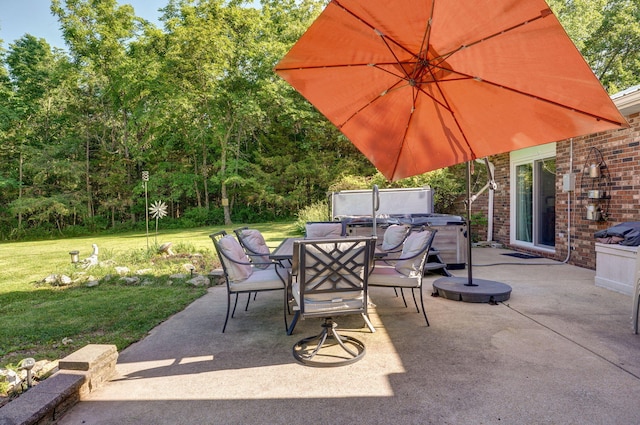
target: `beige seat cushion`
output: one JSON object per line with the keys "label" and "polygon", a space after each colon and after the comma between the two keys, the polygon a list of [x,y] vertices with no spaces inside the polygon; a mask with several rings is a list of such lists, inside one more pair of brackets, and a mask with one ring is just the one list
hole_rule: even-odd
{"label": "beige seat cushion", "polygon": [[268,268],[271,261],[269,256],[270,250],[261,232],[255,229],[245,229],[241,231],[241,236],[248,249],[259,254],[264,254],[266,255],[252,257],[252,261],[264,264],[256,264],[255,267],[262,269]]}
{"label": "beige seat cushion", "polygon": [[398,272],[407,276],[412,277],[419,275],[421,273],[420,268],[420,264],[423,257],[419,256],[412,258],[403,260],[401,259],[411,257],[419,253],[423,249],[431,234],[430,230],[421,232],[411,233],[405,241],[400,259],[395,263],[395,268]]}
{"label": "beige seat cushion", "polygon": [[368,284],[371,286],[405,287],[406,288],[416,288],[420,286],[420,281],[417,276],[415,277],[410,277],[397,271],[394,266],[378,266],[378,264],[369,276]]}
{"label": "beige seat cushion", "polygon": [[342,223],[338,222],[334,223],[307,223],[305,227],[307,239],[322,238],[338,238],[342,236]]}
{"label": "beige seat cushion", "polygon": [[381,246],[382,250],[386,251],[398,247],[403,241],[408,230],[408,226],[404,225],[399,225],[395,224],[390,226],[386,229],[383,237],[383,241]]}
{"label": "beige seat cushion", "polygon": [[[238,282],[230,282],[230,288],[233,291],[254,291],[284,288],[284,281],[281,279],[274,266],[266,270],[254,269],[253,273],[246,279]],[[284,277],[286,272],[281,268]]]}
{"label": "beige seat cushion", "polygon": [[[364,296],[364,291],[358,292],[351,291],[338,294],[334,294],[330,297],[328,296],[322,297],[315,295],[311,297],[305,297],[305,303],[304,305],[305,313],[315,313],[359,309],[363,308]],[[300,286],[297,280],[292,281],[292,294],[298,306],[301,305],[301,301]]]}
{"label": "beige seat cushion", "polygon": [[[253,270],[245,253],[238,241],[232,235],[225,235],[218,243],[220,248],[224,255],[220,260],[223,261],[229,278],[230,282],[240,282],[252,276]],[[235,262],[247,263],[245,264],[239,264]]]}

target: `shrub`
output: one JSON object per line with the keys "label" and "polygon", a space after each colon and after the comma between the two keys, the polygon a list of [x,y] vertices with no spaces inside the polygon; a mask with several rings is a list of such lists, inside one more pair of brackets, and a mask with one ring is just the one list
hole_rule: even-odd
{"label": "shrub", "polygon": [[193,223],[197,227],[206,225],[209,218],[209,210],[203,207],[196,207],[194,208],[190,208],[186,210],[182,218],[182,220],[189,223]]}
{"label": "shrub", "polygon": [[222,208],[212,208],[208,209],[203,207],[188,208],[180,220],[181,223],[180,228],[189,228],[224,224],[224,212]]}
{"label": "shrub", "polygon": [[295,228],[299,233],[304,234],[305,230],[305,223],[312,221],[330,221],[328,204],[326,200],[322,200],[314,203],[312,205],[305,207],[298,212],[297,217],[295,224]]}
{"label": "shrub", "polygon": [[263,219],[261,211],[257,207],[248,205],[238,205],[236,204],[232,211],[232,221],[236,222],[247,223],[252,223],[264,221],[270,221],[266,219]]}
{"label": "shrub", "polygon": [[329,190],[333,192],[337,192],[347,190],[370,189],[373,185],[371,178],[367,177],[350,175],[342,175],[341,178],[330,185]]}

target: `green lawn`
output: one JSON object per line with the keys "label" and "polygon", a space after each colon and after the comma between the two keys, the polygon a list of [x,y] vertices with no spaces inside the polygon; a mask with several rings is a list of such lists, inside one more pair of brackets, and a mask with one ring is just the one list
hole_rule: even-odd
{"label": "green lawn", "polygon": [[[1,243],[0,249],[0,367],[15,365],[25,357],[53,360],[61,358],[89,343],[115,344],[119,351],[145,336],[152,328],[180,310],[206,292],[206,288],[189,285],[183,280],[170,280],[169,275],[185,272],[183,264],[194,261],[200,273],[205,273],[219,266],[209,235],[224,227],[185,230],[159,230],[157,245],[167,242],[173,242],[174,259],[167,259],[155,253],[155,232],[149,232],[149,243],[152,249],[148,250],[146,232],[31,242]],[[249,225],[262,231],[269,245],[274,248],[283,238],[296,235],[293,223],[263,223]],[[91,255],[93,242],[99,246],[99,261],[108,263],[86,271],[71,265],[69,251],[80,250],[80,260]],[[128,266],[133,276],[137,270],[145,270],[141,277],[145,284],[125,284],[116,275],[114,266]],[[67,286],[41,283],[42,279],[51,274],[65,274],[79,281]],[[90,287],[86,285],[89,276],[102,280],[98,286]],[[232,229],[243,226],[239,224],[225,230],[232,234]]]}

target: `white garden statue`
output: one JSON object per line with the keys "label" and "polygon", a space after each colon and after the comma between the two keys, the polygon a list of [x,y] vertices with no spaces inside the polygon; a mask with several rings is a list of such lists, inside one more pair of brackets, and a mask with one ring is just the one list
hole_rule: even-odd
{"label": "white garden statue", "polygon": [[80,262],[81,267],[85,269],[87,269],[96,266],[98,263],[98,248],[97,244],[92,244],[93,251],[91,255]]}

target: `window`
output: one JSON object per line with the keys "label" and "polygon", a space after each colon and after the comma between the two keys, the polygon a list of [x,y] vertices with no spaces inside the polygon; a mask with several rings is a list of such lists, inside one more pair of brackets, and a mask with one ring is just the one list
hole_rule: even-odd
{"label": "window", "polygon": [[555,184],[556,180],[555,159],[555,143],[526,149],[511,153],[511,244],[553,250],[555,246]]}

